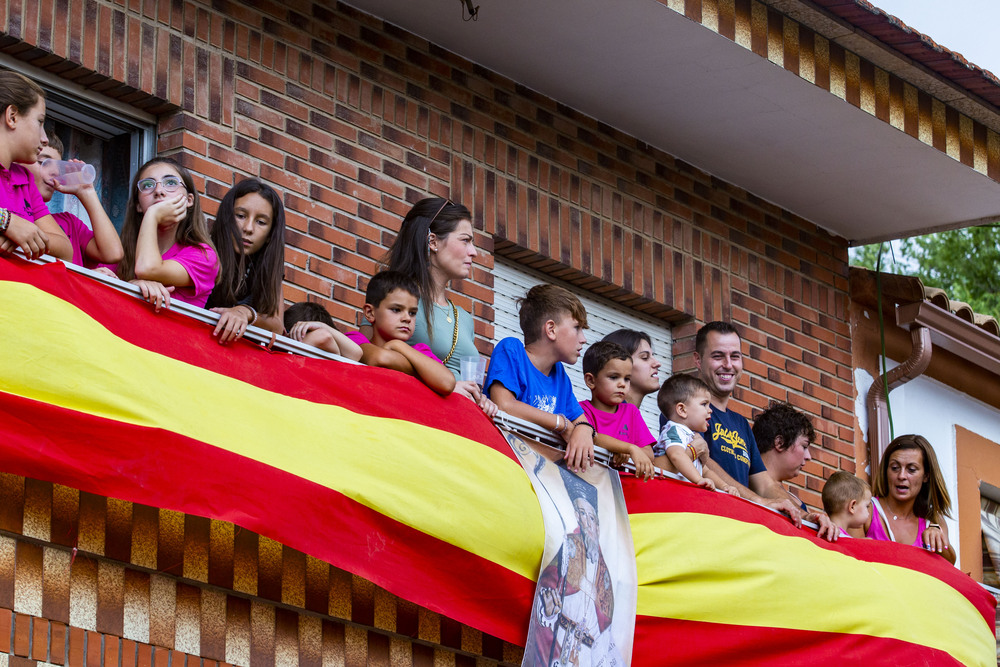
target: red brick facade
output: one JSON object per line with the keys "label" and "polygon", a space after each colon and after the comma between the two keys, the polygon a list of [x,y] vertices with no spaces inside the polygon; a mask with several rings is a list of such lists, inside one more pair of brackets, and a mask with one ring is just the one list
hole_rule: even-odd
{"label": "red brick facade", "polygon": [[459,199],[473,209],[481,250],[472,279],[458,286],[460,304],[475,313],[481,349],[488,353],[493,332],[492,255],[493,248],[675,325],[674,369],[690,369],[694,333],[700,322],[728,318],[746,327],[749,355],[739,402],[757,409],[774,399],[787,400],[815,416],[820,435],[813,462],[805,469],[806,503],[818,506],[822,480],[835,469],[854,469],[850,333],[847,315],[847,244],[804,220],[578,112],[349,7],[298,2],[259,2],[254,9],[235,2],[48,0],[0,1],[1,50],[64,78],[158,115],[158,150],[177,154],[194,171],[210,214],[224,191],[244,175],[258,176],[283,190],[288,211],[285,298],[320,300],[342,323],[355,324],[366,284],[412,202],[429,193]]}

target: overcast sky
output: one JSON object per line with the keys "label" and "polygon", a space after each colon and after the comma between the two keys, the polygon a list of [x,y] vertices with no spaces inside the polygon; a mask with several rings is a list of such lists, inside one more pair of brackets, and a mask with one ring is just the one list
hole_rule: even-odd
{"label": "overcast sky", "polygon": [[952,51],[960,53],[971,63],[1000,76],[1000,0],[870,0],[873,4],[887,13],[894,15],[912,28],[929,36],[936,42]]}

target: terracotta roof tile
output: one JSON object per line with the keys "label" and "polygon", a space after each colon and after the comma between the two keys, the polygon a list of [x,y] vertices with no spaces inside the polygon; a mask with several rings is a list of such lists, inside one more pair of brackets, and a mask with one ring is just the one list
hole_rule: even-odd
{"label": "terracotta roof tile", "polygon": [[[883,298],[883,312],[891,313],[895,306],[911,303],[921,298],[938,307],[953,313],[958,317],[979,327],[996,337],[1000,337],[1000,324],[995,317],[973,311],[969,304],[949,298],[946,290],[940,288],[925,286],[919,278],[895,274],[882,273],[881,282]],[[872,308],[877,307],[876,292],[876,275],[874,271],[853,265],[850,269],[851,289],[851,298],[856,301]]]}
{"label": "terracotta roof tile", "polygon": [[898,18],[885,12],[865,0],[814,0],[815,3],[886,44],[993,105],[1000,108],[1000,78],[991,72],[971,63],[962,55],[938,44],[930,37],[911,28]]}

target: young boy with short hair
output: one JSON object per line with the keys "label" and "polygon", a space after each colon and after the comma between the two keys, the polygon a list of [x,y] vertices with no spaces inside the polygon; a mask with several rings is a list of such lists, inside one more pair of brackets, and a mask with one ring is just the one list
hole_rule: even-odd
{"label": "young boy with short hair", "polygon": [[841,536],[851,537],[850,530],[855,529],[855,536],[860,536],[871,515],[871,490],[867,483],[847,471],[837,471],[829,478],[823,488],[822,497],[823,506],[831,521],[839,527]]}
{"label": "young boy with short hair", "polygon": [[336,329],[332,318],[327,310],[320,304],[312,302],[298,302],[287,308],[284,312],[283,319],[284,327],[290,337],[296,340],[355,361],[360,361],[362,354],[361,347],[346,335]]}
{"label": "young boy with short hair", "polygon": [[572,385],[562,365],[576,363],[586,339],[583,330],[587,328],[587,314],[580,300],[565,288],[549,284],[541,284],[530,288],[525,297],[519,300],[519,317],[524,343],[514,337],[505,338],[498,343],[490,360],[485,387],[491,399],[505,412],[555,432],[567,442],[565,461],[570,470],[575,472],[585,470],[594,463],[593,452],[595,443],[614,452],[629,453],[620,441],[599,434],[587,418],[574,395]]}
{"label": "young boy with short hair", "polygon": [[697,376],[685,374],[676,374],[668,378],[660,388],[657,399],[660,410],[668,418],[653,449],[655,465],[682,475],[689,481],[708,490],[720,489],[736,496],[739,490],[726,484],[714,473],[703,466],[707,461],[707,452],[699,458],[692,443],[696,433],[702,434],[708,430],[711,416],[711,391],[708,385]]}
{"label": "young boy with short hair", "polygon": [[100,264],[116,264],[123,258],[124,252],[119,235],[103,207],[93,184],[87,184],[57,187],[57,180],[49,166],[44,164],[46,160],[62,160],[64,149],[62,142],[56,134],[48,132],[48,144],[41,148],[36,163],[23,165],[35,175],[35,184],[44,201],[48,203],[56,191],[75,195],[80,201],[87,213],[93,226],[92,230],[78,217],[68,212],[53,212],[53,217],[68,237],[73,250],[72,263],[94,269]]}
{"label": "young boy with short hair", "polygon": [[364,315],[373,328],[371,341],[358,332],[348,334],[354,342],[359,343],[362,351],[361,362],[369,365],[393,369],[415,376],[440,395],[449,395],[454,389],[456,380],[451,371],[424,345],[424,349],[417,349],[407,343],[413,333],[419,304],[419,287],[415,280],[401,273],[393,271],[382,271],[371,278],[366,293],[366,301],[363,308]]}
{"label": "young boy with short hair", "polygon": [[625,348],[615,342],[600,341],[591,345],[584,354],[583,363],[584,379],[591,392],[591,399],[580,401],[580,405],[589,421],[599,434],[619,441],[621,447],[627,450],[636,467],[636,474],[645,477],[652,476],[653,466],[649,447],[656,442],[636,406],[626,401],[630,386],[632,367],[632,358]]}

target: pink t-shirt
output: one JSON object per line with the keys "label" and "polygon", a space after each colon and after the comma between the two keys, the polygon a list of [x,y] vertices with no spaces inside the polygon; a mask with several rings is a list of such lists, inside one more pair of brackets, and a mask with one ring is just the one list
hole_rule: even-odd
{"label": "pink t-shirt", "polygon": [[594,427],[597,433],[608,435],[622,441],[633,444],[641,448],[651,445],[656,442],[656,438],[652,436],[637,407],[627,402],[620,403],[614,414],[595,409],[589,400],[579,402],[588,420]]}
{"label": "pink t-shirt", "polygon": [[31,221],[35,221],[50,214],[41,195],[36,187],[33,174],[20,164],[12,163],[10,169],[5,169],[0,164],[0,208],[5,208],[16,215]]}
{"label": "pink t-shirt", "polygon": [[191,246],[182,246],[174,243],[162,256],[163,261],[172,260],[180,264],[184,267],[192,281],[192,286],[180,287],[176,288],[172,294],[172,298],[185,303],[203,308],[214,287],[219,268],[218,258],[212,247],[206,244],[199,244]]}
{"label": "pink t-shirt", "polygon": [[98,264],[86,258],[86,249],[89,243],[94,237],[93,231],[78,217],[68,212],[61,212],[52,214],[54,218],[69,239],[73,249],[72,263],[92,268]]}
{"label": "pink t-shirt", "polygon": [[[872,513],[870,525],[866,535],[867,538],[876,540],[887,541],[892,541],[883,524],[879,517],[881,512],[880,507],[876,508],[879,503],[879,499],[873,496],[872,501]],[[926,528],[927,521],[923,518],[918,517],[918,529],[916,538],[912,546],[923,548],[922,535]]]}
{"label": "pink t-shirt", "polygon": [[[437,362],[442,363],[440,359],[436,356],[428,345],[420,343],[410,345],[416,350],[422,353]],[[348,338],[359,345],[367,344],[371,344],[371,340],[366,337],[358,331],[353,331],[345,334]]]}

